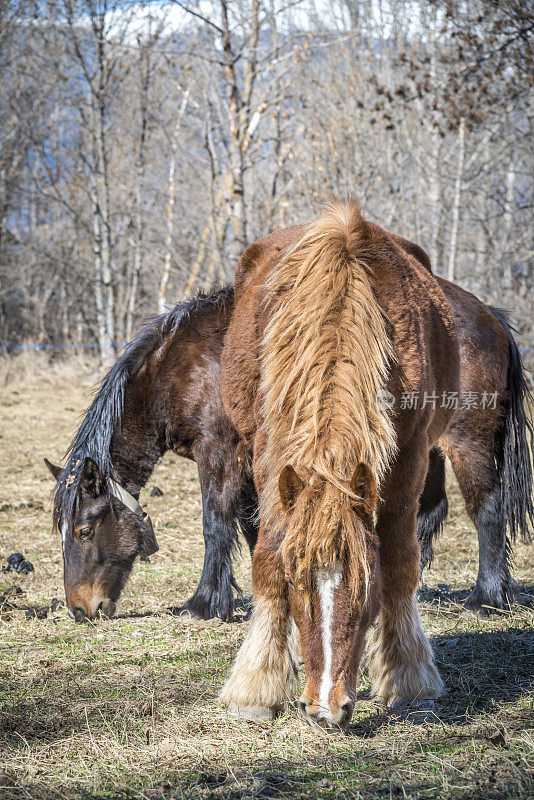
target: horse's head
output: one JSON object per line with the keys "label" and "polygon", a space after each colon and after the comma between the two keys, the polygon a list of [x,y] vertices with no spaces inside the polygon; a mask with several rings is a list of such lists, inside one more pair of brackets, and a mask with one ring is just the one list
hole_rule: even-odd
{"label": "horse's head", "polygon": [[351,719],[354,707],[359,665],[366,632],[376,613],[379,587],[376,580],[377,541],[374,531],[374,514],[377,502],[376,482],[368,465],[358,463],[347,490],[316,474],[306,483],[291,466],[286,466],[280,475],[279,484],[280,498],[288,522],[282,550],[289,587],[291,610],[299,631],[300,643],[306,671],[306,682],[299,706],[309,722],[328,729],[345,728]]}
{"label": "horse's head", "polygon": [[[65,592],[69,615],[77,622],[93,618],[100,610],[108,616],[113,615],[118,599],[131,571],[137,555],[148,556],[158,549],[151,523],[134,498],[114,481],[103,477],[95,461],[87,456],[84,461],[79,474],[69,474],[45,459],[46,464],[58,482],[56,491],[55,521],[62,538]],[[75,503],[60,502],[59,489],[64,499],[70,489],[76,492]]]}

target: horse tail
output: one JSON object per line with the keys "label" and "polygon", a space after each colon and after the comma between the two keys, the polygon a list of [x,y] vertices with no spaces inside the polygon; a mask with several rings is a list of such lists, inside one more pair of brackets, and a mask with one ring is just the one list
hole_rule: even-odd
{"label": "horse tail", "polygon": [[492,312],[499,321],[507,333],[509,345],[509,358],[507,376],[507,392],[504,402],[504,417],[500,437],[496,451],[496,460],[501,482],[501,496],[503,513],[513,542],[519,533],[525,542],[531,540],[530,528],[534,522],[533,489],[533,481],[531,453],[534,449],[534,432],[524,407],[533,400],[526,381],[521,356],[513,335],[513,329],[509,322],[506,312],[500,309],[492,308]]}
{"label": "horse tail", "polygon": [[[356,202],[333,202],[274,267],[266,281],[266,300],[269,310],[269,319],[263,335],[261,355],[262,374],[261,385],[262,413],[266,438],[261,461],[264,486],[260,500],[262,523],[274,523],[286,530],[282,552],[300,552],[300,561],[320,567],[338,556],[345,543],[340,541],[341,521],[349,519],[344,504],[351,499],[350,480],[358,463],[365,462],[379,483],[396,448],[395,432],[389,412],[377,401],[386,383],[394,355],[384,316],[373,291],[370,243],[367,226]],[[306,474],[310,486],[324,480],[325,491],[310,504],[310,518],[288,530],[278,491],[278,478],[288,463]],[[323,520],[317,531],[318,540],[314,540],[314,518]],[[367,550],[361,545],[350,550],[361,555]],[[301,542],[292,542],[292,538],[300,536]]]}

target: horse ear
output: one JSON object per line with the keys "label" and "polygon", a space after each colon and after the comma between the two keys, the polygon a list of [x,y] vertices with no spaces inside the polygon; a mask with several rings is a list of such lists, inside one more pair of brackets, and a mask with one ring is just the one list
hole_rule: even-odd
{"label": "horse ear", "polygon": [[102,494],[103,490],[103,480],[97,464],[92,458],[86,456],[84,463],[81,478],[81,484],[85,490],[95,498]]}
{"label": "horse ear", "polygon": [[44,458],[44,461],[47,467],[51,473],[55,480],[57,480],[62,470],[63,469],[59,466],[55,465],[46,458]]}
{"label": "horse ear", "polygon": [[279,477],[278,487],[283,508],[286,512],[292,509],[296,501],[298,495],[304,487],[304,483],[292,466],[288,464],[283,469]]}
{"label": "horse ear", "polygon": [[350,482],[350,490],[359,498],[358,505],[363,505],[364,512],[368,515],[372,515],[376,509],[378,500],[378,493],[375,478],[369,466],[363,462],[359,462],[356,467]]}

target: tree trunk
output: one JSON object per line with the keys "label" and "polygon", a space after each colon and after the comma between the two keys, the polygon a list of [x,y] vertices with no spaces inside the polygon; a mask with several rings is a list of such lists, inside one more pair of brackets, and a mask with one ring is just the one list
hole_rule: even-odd
{"label": "tree trunk", "polygon": [[451,232],[448,268],[447,276],[449,281],[454,281],[455,277],[455,269],[457,246],[457,239],[459,223],[461,188],[463,176],[465,149],[465,119],[461,118],[459,127],[458,138],[458,159],[453,204]]}
{"label": "tree trunk", "polygon": [[232,210],[232,241],[230,251],[230,259],[235,266],[246,246],[246,215],[244,199],[244,176],[242,144],[242,132],[240,124],[242,103],[239,93],[235,64],[236,60],[232,45],[228,14],[227,0],[220,0],[221,12],[222,42],[224,58],[224,71],[228,104],[229,128],[230,170],[232,178],[230,195]]}
{"label": "tree trunk", "polygon": [[143,55],[145,62],[145,69],[141,82],[140,115],[140,127],[137,159],[136,180],[135,235],[135,241],[133,259],[133,264],[131,272],[131,282],[128,288],[128,297],[126,313],[125,339],[130,342],[132,335],[133,321],[136,307],[138,287],[142,261],[142,248],[144,232],[143,197],[143,190],[145,179],[145,148],[146,140],[148,97],[150,81],[150,64],[146,51]]}
{"label": "tree trunk", "polygon": [[126,312],[125,337],[126,341],[130,341],[132,337],[133,322],[137,299],[138,288],[142,259],[142,247],[144,230],[142,208],[142,186],[144,179],[144,167],[138,167],[138,172],[136,192],[135,235],[133,262],[131,273],[131,282],[128,288],[128,296]]}
{"label": "tree trunk", "polygon": [[102,293],[102,276],[100,216],[96,183],[96,172],[95,168],[90,168],[90,187],[92,214],[93,254],[94,276],[94,287],[98,334],[100,354],[103,364],[109,358],[109,354],[112,343],[108,335],[104,310],[104,303]]}
{"label": "tree trunk", "polygon": [[205,254],[210,237],[213,221],[213,217],[211,213],[205,225],[201,238],[199,247],[195,261],[189,275],[184,291],[186,297],[192,294],[196,286],[197,281],[204,259]]}
{"label": "tree trunk", "polygon": [[163,314],[167,309],[166,291],[171,268],[173,235],[173,218],[175,199],[175,171],[178,140],[178,136],[187,105],[190,92],[190,86],[185,91],[174,129],[171,147],[171,157],[169,162],[168,183],[167,222],[164,264],[160,285],[158,299],[158,313]]}
{"label": "tree trunk", "polygon": [[[99,37],[97,51],[97,59],[98,69],[96,83],[92,88],[92,104],[93,112],[92,116],[96,155],[95,163],[96,167],[96,182],[99,214],[100,218],[100,241],[101,275],[103,302],[103,309],[106,331],[106,339],[103,349],[101,346],[103,365],[109,367],[115,360],[115,293],[111,246],[111,227],[110,220],[108,174],[105,135],[105,88],[106,71],[103,35]],[[103,18],[100,22],[101,31],[105,27]]]}
{"label": "tree trunk", "polygon": [[202,287],[203,291],[208,292],[212,290],[216,282],[215,277],[216,271],[221,286],[226,285],[229,281],[229,276],[226,275],[222,254],[223,250],[223,244],[224,230],[226,223],[226,218],[223,207],[215,217],[216,211],[214,211],[213,220],[213,229],[214,245]]}
{"label": "tree trunk", "polygon": [[62,334],[63,344],[68,344],[70,336],[69,327],[69,320],[67,298],[65,283],[61,281],[60,290],[60,308],[62,324]]}
{"label": "tree trunk", "polygon": [[504,212],[503,217],[503,233],[501,251],[501,256],[504,260],[504,285],[505,289],[511,292],[513,291],[513,261],[514,257],[513,248],[511,244],[512,233],[513,213],[515,197],[515,182],[514,157],[512,153],[509,164],[506,176],[506,195]]}

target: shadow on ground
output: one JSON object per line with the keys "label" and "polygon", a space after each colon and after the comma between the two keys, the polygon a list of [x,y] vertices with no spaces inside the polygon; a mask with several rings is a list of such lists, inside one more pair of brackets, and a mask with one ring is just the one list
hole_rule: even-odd
{"label": "shadow on ground", "polygon": [[[178,782],[166,781],[160,786],[152,786],[130,793],[95,794],[87,792],[63,794],[61,800],[141,800],[228,800],[267,800],[280,798],[310,800],[334,797],[340,800],[409,800],[439,800],[440,792],[433,781],[424,780],[411,784],[388,781],[379,786],[362,788],[361,792],[355,793],[354,789],[342,787],[338,780],[325,778],[323,771],[307,774],[291,773],[296,766],[288,763],[286,772],[253,772],[242,778],[234,775],[202,775],[192,780],[185,779]],[[41,800],[57,800],[59,795],[55,791],[49,793],[41,787],[32,787]],[[477,794],[477,800],[503,800],[499,789],[491,789],[482,795]],[[455,795],[455,800],[475,800],[472,790]],[[33,796],[25,792],[23,796]]]}
{"label": "shadow on ground", "polygon": [[[432,606],[449,607],[455,611],[462,610],[465,602],[473,589],[460,589],[456,590],[444,584],[438,584],[438,588],[430,588],[424,585],[419,589],[418,596],[418,600],[423,603],[426,603]],[[524,586],[517,586],[518,593],[516,599],[521,606],[527,606],[534,605],[534,585]],[[500,613],[495,609],[491,609],[490,613]],[[507,610],[501,613],[509,613]]]}
{"label": "shadow on ground", "polygon": [[[436,637],[431,640],[439,669],[446,686],[446,694],[436,702],[434,710],[430,712],[408,711],[402,717],[414,724],[428,724],[444,722],[458,726],[470,724],[476,716],[488,712],[494,713],[500,706],[514,702],[534,689],[534,629],[511,628],[505,631],[464,633]],[[378,712],[364,720],[350,725],[346,735],[368,738],[375,736],[381,728],[393,719],[400,718],[394,713]],[[362,699],[369,697],[368,693],[361,692],[358,697]]]}
{"label": "shadow on ground", "polygon": [[[239,771],[217,774],[203,773],[192,776],[186,775],[175,781],[170,779],[157,786],[149,786],[131,793],[95,794],[85,792],[65,795],[62,800],[127,800],[131,798],[147,800],[266,800],[284,798],[288,800],[317,800],[321,798],[336,798],[340,800],[434,800],[439,800],[442,792],[433,779],[422,779],[412,782],[403,782],[385,777],[370,784],[363,784],[359,791],[345,785],[345,779],[355,779],[354,772],[358,772],[358,763],[351,764],[345,759],[344,766],[348,769],[344,781],[338,770],[330,771],[329,765],[320,764],[305,766],[279,760],[276,771],[260,768],[243,774]],[[486,779],[479,778],[479,791],[474,795],[472,789],[460,790],[453,796],[458,800],[502,800],[502,788],[493,785],[496,779],[490,773]],[[50,795],[39,793],[40,798],[57,798],[57,792]]]}
{"label": "shadow on ground", "polygon": [[[294,764],[282,764],[279,772],[256,771],[240,781],[233,775],[210,775],[202,776],[193,784],[171,790],[168,794],[161,792],[160,798],[203,798],[203,800],[267,800],[271,798],[294,798],[303,797],[313,799],[334,797],[343,800],[364,800],[390,800],[403,799],[437,800],[440,795],[434,781],[422,780],[412,784],[398,784],[394,781],[379,782],[383,785],[361,787],[363,791],[355,793],[354,789],[344,787],[338,776],[325,777],[329,775],[328,767],[318,765],[313,769],[297,771]],[[473,793],[457,794],[454,800],[473,800]],[[497,791],[486,795],[485,800],[492,798],[501,798]],[[91,798],[91,800],[108,800],[108,798]]]}
{"label": "shadow on ground", "polygon": [[[114,615],[114,619],[132,619],[154,617],[160,617],[168,615],[172,616],[179,617],[185,620],[190,619],[201,621],[210,622],[210,621],[194,615],[183,606],[169,606],[163,611],[153,611],[139,612],[135,611],[118,613]],[[252,597],[235,597],[232,623],[239,623],[247,621],[250,617],[252,612]]]}

